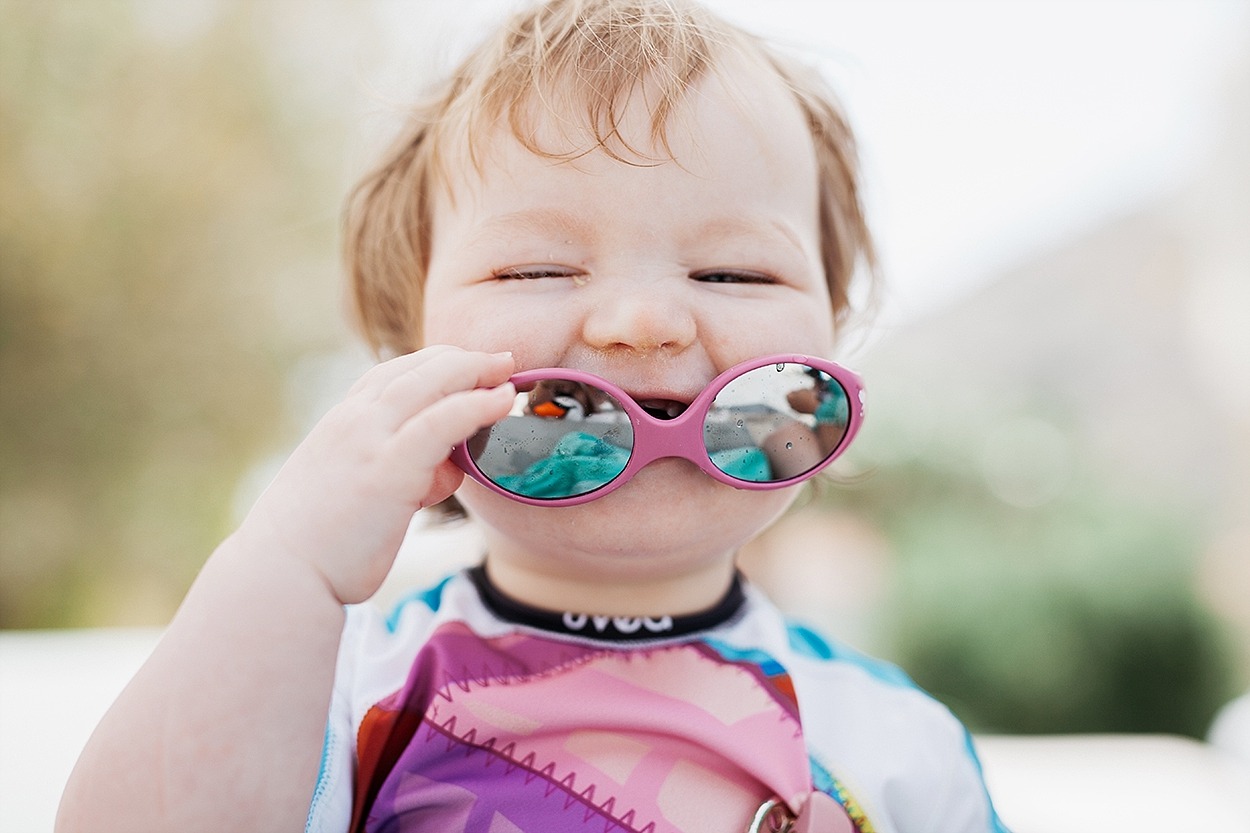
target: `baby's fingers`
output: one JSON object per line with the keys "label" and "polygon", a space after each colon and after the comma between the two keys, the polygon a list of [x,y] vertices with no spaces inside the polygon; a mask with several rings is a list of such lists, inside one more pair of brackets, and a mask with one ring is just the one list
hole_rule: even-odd
{"label": "baby's fingers", "polygon": [[432,469],[447,460],[453,446],[466,440],[480,429],[499,421],[509,413],[516,396],[516,389],[509,381],[496,387],[460,391],[443,396],[408,419],[396,432],[394,446],[396,453],[411,466],[424,470]]}
{"label": "baby's fingers", "polygon": [[444,354],[452,352],[463,352],[458,348],[447,345],[434,345],[410,353],[401,355],[376,364],[361,376],[349,392],[350,395],[371,394],[375,398],[396,378],[421,366]]}
{"label": "baby's fingers", "polygon": [[397,428],[419,413],[435,405],[450,396],[481,388],[492,388],[505,382],[513,370],[513,362],[509,354],[490,354],[447,349],[420,362],[414,362],[389,379],[377,392],[377,401],[389,413],[392,426]]}
{"label": "baby's fingers", "polygon": [[[414,352],[396,357],[374,366],[356,382],[349,394],[377,400],[386,397],[396,384],[405,385],[416,379],[438,379],[445,392],[473,387],[488,387],[502,383],[513,371],[513,362],[510,353],[490,353],[471,351],[448,345],[434,345]],[[448,377],[462,378],[467,374],[469,381],[446,387]]]}

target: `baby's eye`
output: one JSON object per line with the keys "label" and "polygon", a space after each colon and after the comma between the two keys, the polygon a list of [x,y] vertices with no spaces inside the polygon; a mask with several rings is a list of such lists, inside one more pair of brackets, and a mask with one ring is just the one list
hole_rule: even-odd
{"label": "baby's eye", "polygon": [[557,267],[541,266],[525,267],[512,267],[496,270],[492,273],[492,278],[504,280],[525,280],[549,278],[566,278],[575,277],[578,273],[572,270]]}
{"label": "baby's eye", "polygon": [[776,279],[770,275],[758,272],[743,270],[710,270],[693,273],[689,276],[696,281],[711,283],[735,283],[758,284],[771,284],[776,283]]}

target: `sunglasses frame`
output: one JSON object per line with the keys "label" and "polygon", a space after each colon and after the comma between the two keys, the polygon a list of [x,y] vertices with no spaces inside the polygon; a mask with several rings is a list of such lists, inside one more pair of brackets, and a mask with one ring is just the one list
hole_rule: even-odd
{"label": "sunglasses frame", "polygon": [[[455,445],[450,459],[472,479],[494,492],[529,505],[558,507],[577,505],[601,498],[628,482],[640,469],[657,460],[671,457],[689,460],[717,481],[745,490],[772,490],[796,485],[816,475],[844,452],[858,432],[864,417],[864,391],[861,378],[853,371],[832,361],[800,354],[778,354],[748,360],[732,367],[715,377],[681,414],[670,419],[662,419],[649,414],[626,392],[610,381],[588,372],[565,368],[546,368],[521,371],[510,378],[523,395],[525,386],[545,380],[562,380],[591,385],[611,395],[629,417],[633,433],[633,442],[628,463],[615,477],[597,488],[578,495],[558,498],[531,497],[511,491],[497,484],[478,467],[468,450],[468,441]],[[833,377],[847,394],[848,420],[842,438],[820,463],[796,476],[774,481],[749,481],[728,475],[714,464],[704,442],[704,424],[716,398],[732,381],[763,366],[791,364],[805,365]]]}

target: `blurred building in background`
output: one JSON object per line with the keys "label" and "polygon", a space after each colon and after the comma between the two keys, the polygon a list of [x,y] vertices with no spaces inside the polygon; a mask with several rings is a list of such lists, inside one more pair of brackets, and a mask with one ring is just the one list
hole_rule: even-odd
{"label": "blurred building in background", "polygon": [[862,363],[869,393],[869,419],[852,456],[859,476],[830,496],[833,516],[804,512],[753,553],[749,566],[804,615],[822,615],[802,600],[830,586],[843,607],[824,617],[827,625],[894,656],[980,728],[1011,731],[1174,731],[1202,736],[1215,709],[1247,681],[1250,665],[1250,262],[1250,64],[1229,73],[1220,142],[1182,188],[1006,270],[969,295],[884,335]]}

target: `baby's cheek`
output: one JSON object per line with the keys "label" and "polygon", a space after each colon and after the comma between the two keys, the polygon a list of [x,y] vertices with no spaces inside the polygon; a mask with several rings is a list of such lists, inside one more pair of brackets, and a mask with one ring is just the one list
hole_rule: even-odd
{"label": "baby's cheek", "polygon": [[731,364],[747,359],[778,353],[797,353],[829,357],[835,345],[833,315],[827,304],[817,297],[791,297],[784,301],[761,303],[755,306],[739,305],[717,319],[708,318],[700,338],[711,355],[720,356]]}
{"label": "baby's cheek", "polygon": [[537,315],[519,305],[494,302],[489,304],[450,300],[440,300],[428,307],[425,312],[424,340],[426,344],[447,344],[467,350],[495,353],[509,351],[516,357],[518,369],[530,366],[523,363],[523,356],[535,354],[551,328],[542,326]]}
{"label": "baby's cheek", "polygon": [[471,313],[465,312],[452,311],[444,313],[428,315],[424,332],[424,339],[427,345],[442,344],[458,347],[466,350],[488,352],[499,352],[510,349],[506,344],[506,333],[503,327],[492,328],[486,327]]}

